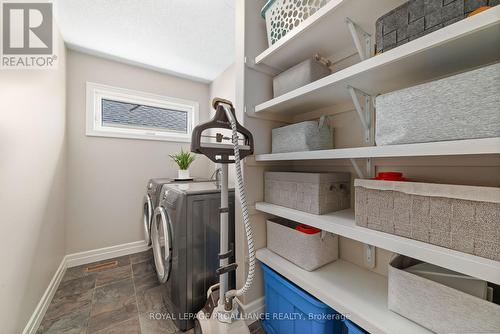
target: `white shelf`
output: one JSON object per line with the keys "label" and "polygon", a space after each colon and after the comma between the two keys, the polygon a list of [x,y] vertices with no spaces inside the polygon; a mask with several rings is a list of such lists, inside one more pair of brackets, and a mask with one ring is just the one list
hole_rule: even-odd
{"label": "white shelf", "polygon": [[407,319],[387,310],[387,278],[383,276],[361,268],[342,260],[338,260],[317,270],[310,272],[304,270],[267,249],[259,249],[256,258],[334,309],[344,315],[348,315],[349,319],[373,334],[383,333],[388,334],[427,334],[431,332]]}
{"label": "white shelf", "polygon": [[355,52],[354,44],[345,21],[347,16],[368,32],[374,29],[376,19],[405,2],[404,0],[379,0],[375,1],[357,0],[330,0],[325,6],[255,58],[255,63],[268,65],[277,69],[284,70],[310,57],[317,52],[324,56],[329,56],[335,59],[346,55],[338,55],[339,51],[350,54]]}
{"label": "white shelf", "polygon": [[414,85],[490,63],[500,61],[500,44],[497,39],[500,34],[500,5],[468,18],[361,62],[317,81],[256,106],[255,112],[281,113],[291,115],[345,103],[351,101],[346,86],[352,86],[372,95],[385,93]]}
{"label": "white shelf", "polygon": [[355,222],[353,210],[348,210],[322,215],[315,215],[263,202],[260,202],[255,204],[257,210],[305,224],[352,239],[430,263],[488,281],[496,284],[500,284],[500,262],[472,255],[410,239],[357,226]]}
{"label": "white shelf", "polygon": [[500,154],[500,138],[486,138],[484,139],[476,139],[438,142],[397,145],[363,147],[313,151],[266,154],[256,155],[256,161],[276,161],[307,160],[341,159],[356,158],[373,158],[396,157],[436,156],[455,155],[470,155],[493,154]]}

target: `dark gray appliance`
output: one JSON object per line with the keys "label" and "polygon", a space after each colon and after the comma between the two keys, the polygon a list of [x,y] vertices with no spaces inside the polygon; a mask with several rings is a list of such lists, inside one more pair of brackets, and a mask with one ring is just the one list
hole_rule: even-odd
{"label": "dark gray appliance", "polygon": [[[179,329],[183,331],[190,329],[194,326],[193,316],[205,305],[207,291],[209,287],[219,282],[216,271],[219,266],[220,233],[219,210],[221,200],[220,189],[216,182],[201,182],[180,184],[174,183],[166,184],[162,187],[159,205],[155,211],[151,231],[153,250],[158,278],[165,288],[165,305],[172,318]],[[229,240],[234,250],[234,189],[229,189]],[[230,288],[235,288],[235,276],[233,272],[229,279]],[[234,262],[234,251],[230,260]]]}
{"label": "dark gray appliance", "polygon": [[143,198],[143,226],[145,238],[145,240],[150,247],[151,243],[151,239],[150,235],[151,227],[151,222],[155,208],[156,208],[160,200],[158,200],[163,184],[169,183],[173,181],[173,179],[167,178],[151,178],[147,184],[146,193]]}
{"label": "dark gray appliance", "polygon": [[177,181],[171,178],[153,178],[148,181],[146,189],[146,193],[143,198],[143,227],[145,238],[145,240],[150,247],[151,243],[151,224],[154,212],[159,203],[159,198],[161,190],[164,184],[175,182],[181,183],[192,182],[205,182],[209,181],[208,179],[196,178],[194,180],[186,181]]}

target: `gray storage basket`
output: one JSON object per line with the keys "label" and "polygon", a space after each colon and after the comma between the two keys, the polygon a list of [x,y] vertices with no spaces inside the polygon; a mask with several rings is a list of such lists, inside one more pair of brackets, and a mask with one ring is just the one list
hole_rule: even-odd
{"label": "gray storage basket", "polygon": [[357,225],[425,242],[494,260],[500,261],[500,188],[406,182],[355,179],[355,217]]}
{"label": "gray storage basket", "polygon": [[490,302],[405,271],[404,269],[422,262],[408,257],[398,255],[390,262],[388,273],[388,309],[401,315],[436,333],[500,333],[500,305]]}
{"label": "gray storage basket", "polygon": [[265,201],[274,204],[310,213],[315,214],[323,214],[331,212],[350,208],[350,173],[310,173],[288,172],[265,172]]}
{"label": "gray storage basket", "polygon": [[338,259],[338,236],[334,234],[326,232],[322,232],[314,234],[306,234],[296,230],[295,229],[298,223],[282,218],[274,218],[267,221],[267,248],[307,271],[312,271]]}
{"label": "gray storage basket", "polygon": [[435,31],[466,18],[467,15],[480,7],[485,5],[494,6],[499,4],[499,0],[416,0],[410,0],[379,18],[376,22],[376,48],[377,52],[383,52]]}
{"label": "gray storage basket", "polygon": [[273,78],[273,89],[274,97],[279,96],[327,76],[331,74],[331,70],[322,62],[314,58],[310,58],[281,73]]}
{"label": "gray storage basket", "polygon": [[295,152],[319,150],[333,149],[333,130],[330,126],[328,117],[323,116],[319,121],[307,121],[286,126],[278,128],[272,130],[272,153]]}
{"label": "gray storage basket", "polygon": [[469,139],[495,137],[500,137],[500,63],[492,65],[443,79],[382,95],[376,97],[376,145],[384,145]]}

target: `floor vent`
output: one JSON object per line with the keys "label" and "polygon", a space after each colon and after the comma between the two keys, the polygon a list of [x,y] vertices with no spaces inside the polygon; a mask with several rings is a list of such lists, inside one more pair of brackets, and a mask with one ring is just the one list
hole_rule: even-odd
{"label": "floor vent", "polygon": [[90,273],[102,270],[114,268],[118,266],[118,261],[111,261],[109,262],[101,263],[91,266],[85,268],[85,272]]}

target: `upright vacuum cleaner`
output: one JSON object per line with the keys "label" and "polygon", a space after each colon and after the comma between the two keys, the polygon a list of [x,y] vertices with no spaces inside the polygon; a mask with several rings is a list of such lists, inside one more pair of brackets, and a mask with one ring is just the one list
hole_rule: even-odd
{"label": "upright vacuum cleaner", "polygon": [[[214,162],[221,164],[222,173],[221,184],[220,231],[220,248],[219,259],[220,267],[216,270],[219,277],[219,283],[211,287],[207,293],[208,300],[204,308],[198,313],[195,328],[195,333],[211,334],[228,333],[250,333],[238,310],[238,305],[235,298],[241,296],[247,292],[253,282],[255,267],[255,253],[252,234],[240,161],[249,155],[253,154],[254,146],[253,137],[251,133],[237,122],[234,107],[230,101],[216,98],[212,104],[217,113],[211,121],[199,125],[193,129],[191,147],[192,152],[205,155]],[[237,263],[229,263],[229,259],[235,250],[228,247],[228,164],[235,163],[236,178],[241,204],[244,226],[248,245],[249,265],[246,281],[241,289],[228,291],[228,273],[237,269]],[[232,137],[227,137],[220,133],[214,135],[204,135],[203,132],[212,129],[228,129],[232,131]],[[215,139],[215,142],[208,143],[200,141],[203,137]],[[223,142],[229,140],[233,141],[231,146]]]}

